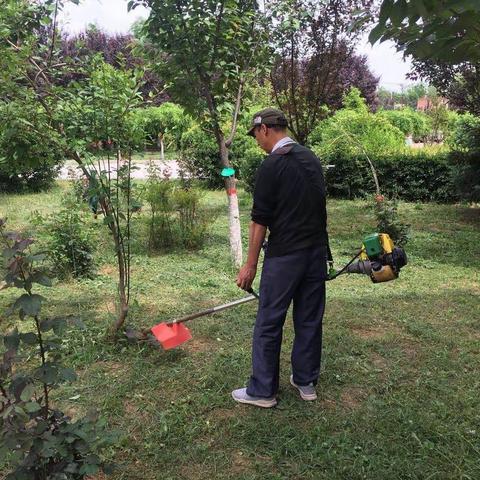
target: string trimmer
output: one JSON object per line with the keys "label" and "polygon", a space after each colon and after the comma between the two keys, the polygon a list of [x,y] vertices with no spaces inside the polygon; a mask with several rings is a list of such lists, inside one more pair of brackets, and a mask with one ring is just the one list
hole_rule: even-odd
{"label": "string trimmer", "polygon": [[[359,252],[340,270],[335,270],[331,260],[328,280],[332,280],[345,273],[356,273],[369,275],[374,284],[397,279],[401,268],[407,264],[407,259],[404,249],[395,246],[388,234],[374,234],[366,237]],[[170,322],[163,322],[151,328],[152,333],[165,350],[177,347],[192,338],[190,331],[183,323],[191,320],[218,312],[258,299],[258,295],[250,288],[249,296],[174,320]]]}

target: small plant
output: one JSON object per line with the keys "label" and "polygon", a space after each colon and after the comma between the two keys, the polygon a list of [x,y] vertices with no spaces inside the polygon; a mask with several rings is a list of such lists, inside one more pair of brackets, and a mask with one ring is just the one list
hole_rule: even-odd
{"label": "small plant", "polygon": [[200,208],[201,192],[197,189],[175,189],[173,193],[174,204],[178,215],[178,224],[180,232],[180,238],[181,242],[185,248],[193,249],[202,247],[205,240],[208,226],[210,222],[206,215],[204,210]]}
{"label": "small plant", "polygon": [[148,244],[150,252],[180,246],[191,249],[199,248],[203,246],[206,237],[208,226],[211,221],[211,216],[207,217],[205,210],[200,204],[201,192],[197,189],[191,187],[189,183],[184,183],[180,187],[170,180],[170,176],[168,171],[161,172],[156,166],[150,164],[149,175],[144,194],[144,198],[150,207],[149,232]]}
{"label": "small plant", "polygon": [[168,176],[162,179],[162,172],[153,163],[149,166],[148,173],[148,179],[145,190],[144,197],[150,207],[149,232],[148,247],[151,252],[160,249],[168,248],[174,245],[174,239],[172,226],[173,222],[172,216],[173,210],[173,206],[171,197],[172,187],[173,184],[168,180]]}
{"label": "small plant", "polygon": [[403,246],[408,242],[409,236],[410,226],[400,221],[398,214],[398,202],[393,199],[388,201],[383,195],[377,194],[375,197],[374,212],[377,223],[377,231],[380,233],[387,233],[392,239],[397,246]]}
{"label": "small plant", "polygon": [[105,424],[92,416],[73,421],[61,411],[52,407],[51,392],[63,383],[75,380],[75,372],[60,363],[61,355],[62,335],[69,322],[64,318],[47,318],[40,315],[45,298],[33,291],[34,284],[51,287],[51,280],[38,265],[44,257],[40,254],[32,254],[30,250],[33,240],[14,233],[6,233],[5,221],[0,219],[0,241],[3,245],[3,257],[6,263],[5,285],[24,291],[11,306],[11,312],[17,311],[22,322],[21,334],[17,328],[3,337],[4,350],[0,364],[0,458],[10,470],[6,480],[23,479],[45,480],[50,479],[82,479],[101,470],[108,472],[108,467],[99,455],[104,447],[112,443],[113,438],[105,434]]}
{"label": "small plant", "polygon": [[66,195],[63,200],[62,208],[57,212],[45,217],[37,216],[35,221],[49,233],[47,242],[48,256],[53,266],[54,273],[61,278],[72,276],[76,278],[83,277],[92,277],[94,272],[94,266],[93,253],[94,247],[90,229],[87,225],[85,219],[85,212],[79,208],[76,199],[71,195]]}

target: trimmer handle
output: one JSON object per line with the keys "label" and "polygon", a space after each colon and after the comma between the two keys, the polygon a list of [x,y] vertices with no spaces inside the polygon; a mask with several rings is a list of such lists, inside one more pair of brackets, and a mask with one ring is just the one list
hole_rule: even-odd
{"label": "trimmer handle", "polygon": [[259,295],[254,291],[252,287],[251,287],[245,291],[248,291],[246,292],[252,294],[252,295],[258,299],[259,299]]}

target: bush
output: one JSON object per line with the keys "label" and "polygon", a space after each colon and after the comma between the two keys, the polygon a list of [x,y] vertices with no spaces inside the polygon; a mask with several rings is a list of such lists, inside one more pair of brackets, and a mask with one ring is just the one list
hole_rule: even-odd
{"label": "bush", "polygon": [[134,118],[141,126],[145,133],[145,141],[148,148],[158,148],[160,137],[162,137],[166,148],[172,147],[176,150],[179,150],[181,146],[181,138],[184,132],[188,130],[192,125],[192,121],[191,117],[187,115],[181,107],[171,102],[167,102],[158,107],[151,107],[135,110],[133,114]]}
{"label": "bush", "polygon": [[453,132],[448,142],[453,151],[475,155],[480,155],[480,117],[476,117],[470,114],[465,114],[457,117]]}
{"label": "bush", "polygon": [[405,246],[409,239],[410,225],[401,222],[398,213],[398,203],[395,199],[391,200],[387,200],[382,196],[378,196],[374,202],[374,212],[377,223],[377,231],[383,233],[387,233],[392,239],[396,245],[400,247]]}
{"label": "bush", "polygon": [[220,164],[220,157],[217,143],[213,137],[198,126],[194,126],[182,135],[181,144],[181,149],[178,161],[180,167],[186,171],[192,177],[205,182],[208,188],[219,189],[224,186],[224,181],[220,174],[221,169]]}
{"label": "bush", "polygon": [[480,201],[480,118],[469,114],[458,117],[455,129],[450,139],[450,142],[452,150],[450,156],[452,162],[455,166],[454,182],[459,193],[464,200],[477,202]]}
{"label": "bush", "polygon": [[194,188],[181,188],[167,177],[162,177],[157,167],[150,167],[149,176],[144,193],[144,199],[150,205],[149,234],[148,246],[151,252],[179,246],[190,249],[202,248],[206,238],[208,226],[214,219],[213,215],[208,215],[206,210],[200,204],[202,195],[201,190]]}
{"label": "bush", "polygon": [[[424,201],[451,202],[458,199],[454,182],[454,170],[447,153],[439,153],[431,155],[420,150],[414,150],[400,153],[393,153],[387,156],[370,157],[376,169],[382,193],[390,197],[397,197],[406,201]],[[352,199],[374,193],[375,187],[370,170],[364,156],[345,156],[337,154],[321,159],[323,163],[335,164],[334,168],[327,169],[325,175],[328,196]]]}
{"label": "bush", "polygon": [[81,277],[91,278],[94,273],[94,262],[93,257],[94,245],[90,229],[87,225],[85,217],[87,213],[79,208],[76,199],[68,194],[63,201],[62,208],[57,212],[44,217],[37,214],[33,221],[40,225],[47,235],[47,254],[52,264],[52,269],[55,275],[61,278],[72,276],[76,278]]}
{"label": "bush", "polygon": [[365,111],[343,109],[337,111],[333,116],[319,123],[312,133],[310,139],[311,147],[317,155],[322,158],[333,156],[371,155],[376,156],[390,154],[394,152],[402,151],[405,147],[405,138],[401,130],[394,126],[386,119],[381,116],[375,115]]}
{"label": "bush", "polygon": [[17,312],[22,325],[20,334],[18,327],[2,337],[3,352],[0,361],[0,465],[7,468],[5,479],[27,479],[46,480],[50,479],[79,480],[110,469],[100,456],[103,450],[113,443],[113,437],[105,431],[106,422],[99,421],[92,415],[73,421],[63,412],[55,407],[52,391],[65,383],[75,381],[76,373],[60,363],[64,346],[62,337],[69,323],[81,324],[78,319],[59,317],[44,317],[41,310],[47,298],[33,292],[36,283],[49,288],[53,284],[39,263],[42,257],[39,253],[30,251],[33,240],[5,230],[5,222],[0,219],[0,239],[4,247],[2,253],[6,266],[5,284],[9,287],[20,289],[20,294],[11,307],[11,312]]}
{"label": "bush", "polygon": [[58,141],[57,134],[49,128],[44,114],[32,105],[9,102],[9,104],[0,106],[0,191],[15,192],[31,191],[36,192],[48,189],[54,184],[63,158],[58,149]]}
{"label": "bush", "polygon": [[410,108],[406,108],[399,110],[383,110],[378,112],[377,115],[386,119],[393,125],[403,132],[405,136],[412,135],[415,140],[421,140],[429,134],[430,128],[430,120],[428,116],[422,113],[414,111]]}

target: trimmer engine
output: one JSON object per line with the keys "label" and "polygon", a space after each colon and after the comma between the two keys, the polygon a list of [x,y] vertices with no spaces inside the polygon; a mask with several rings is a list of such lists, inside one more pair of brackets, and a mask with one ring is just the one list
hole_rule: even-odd
{"label": "trimmer engine", "polygon": [[376,233],[365,237],[359,257],[359,259],[348,265],[345,271],[348,273],[368,274],[374,283],[386,282],[398,278],[401,268],[407,264],[407,257],[403,248],[395,246],[389,235],[384,233]]}

